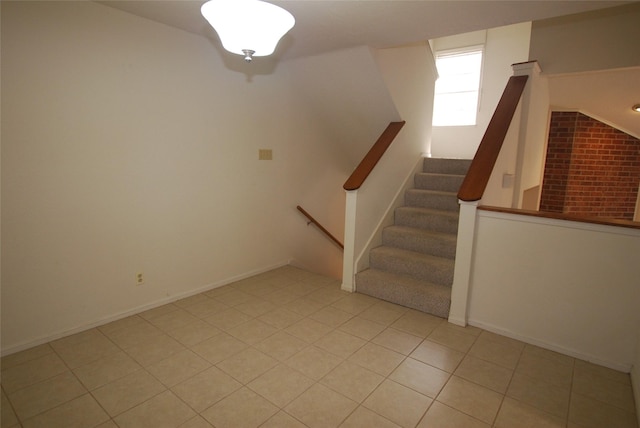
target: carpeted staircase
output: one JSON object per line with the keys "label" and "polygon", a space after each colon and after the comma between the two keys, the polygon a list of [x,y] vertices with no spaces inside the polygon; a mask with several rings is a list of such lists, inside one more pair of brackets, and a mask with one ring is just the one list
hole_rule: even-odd
{"label": "carpeted staircase", "polygon": [[457,193],[471,160],[424,158],[423,173],[416,174],[414,180],[415,188],[407,190],[405,194],[405,205],[395,209],[394,225],[383,229],[383,245],[370,251],[370,268],[361,272],[356,275],[356,291],[441,317],[448,317],[451,299],[451,288],[453,277],[457,235],[459,209]]}

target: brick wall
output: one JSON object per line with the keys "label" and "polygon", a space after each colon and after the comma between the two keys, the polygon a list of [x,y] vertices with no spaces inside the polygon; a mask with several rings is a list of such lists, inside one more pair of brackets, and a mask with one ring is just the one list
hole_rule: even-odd
{"label": "brick wall", "polygon": [[552,112],[547,153],[540,206],[541,211],[560,212],[593,217],[603,217],[633,220],[638,190],[640,183],[640,140],[578,112]]}

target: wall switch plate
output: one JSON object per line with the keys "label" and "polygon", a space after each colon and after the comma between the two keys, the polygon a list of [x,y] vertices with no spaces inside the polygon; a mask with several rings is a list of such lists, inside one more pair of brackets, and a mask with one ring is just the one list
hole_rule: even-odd
{"label": "wall switch plate", "polygon": [[259,149],[259,160],[272,160],[273,158],[272,153],[272,149]]}
{"label": "wall switch plate", "polygon": [[515,175],[513,174],[503,174],[502,184],[502,188],[512,188],[514,184]]}

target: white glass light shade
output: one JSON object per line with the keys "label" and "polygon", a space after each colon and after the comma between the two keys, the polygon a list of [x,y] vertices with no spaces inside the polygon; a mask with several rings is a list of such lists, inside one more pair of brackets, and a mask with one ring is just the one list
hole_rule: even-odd
{"label": "white glass light shade", "polygon": [[210,0],[201,6],[201,13],[216,31],[221,40],[223,46],[227,51],[245,56],[250,50],[254,56],[266,56],[272,54],[281,38],[294,26],[295,18],[287,11],[272,4],[257,0]]}

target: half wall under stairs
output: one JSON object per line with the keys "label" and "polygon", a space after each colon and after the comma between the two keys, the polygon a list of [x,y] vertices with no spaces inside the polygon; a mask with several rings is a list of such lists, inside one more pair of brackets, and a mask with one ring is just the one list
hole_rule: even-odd
{"label": "half wall under stairs", "polygon": [[471,160],[424,158],[423,172],[415,174],[414,181],[415,188],[406,191],[404,206],[397,208],[394,214],[394,224],[383,230],[381,246],[371,250],[369,268],[355,275],[356,291],[441,317],[448,317],[451,300],[459,211],[457,192],[470,165]]}

